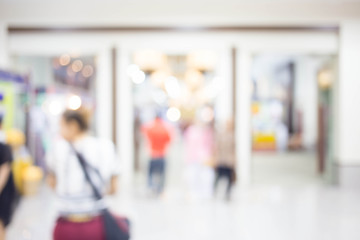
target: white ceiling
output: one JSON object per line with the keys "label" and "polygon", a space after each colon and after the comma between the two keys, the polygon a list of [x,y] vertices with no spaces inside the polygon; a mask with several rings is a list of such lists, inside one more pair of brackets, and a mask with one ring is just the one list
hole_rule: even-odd
{"label": "white ceiling", "polygon": [[64,0],[60,1],[54,0],[0,0],[0,21],[14,25],[61,25],[141,25],[227,25],[256,24],[269,25],[280,24],[284,25],[305,24],[339,24],[342,20],[355,19],[360,19],[360,0]]}

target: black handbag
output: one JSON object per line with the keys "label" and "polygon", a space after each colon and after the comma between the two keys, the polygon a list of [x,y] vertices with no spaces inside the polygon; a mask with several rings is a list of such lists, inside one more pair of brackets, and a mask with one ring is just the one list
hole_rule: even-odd
{"label": "black handbag", "polygon": [[[130,239],[129,228],[129,224],[130,226],[128,219],[125,218],[118,222],[108,209],[104,209],[103,211],[102,209],[102,216],[103,222],[106,238],[106,240],[128,240]],[[85,176],[85,177],[87,181],[90,185],[94,194],[95,198],[98,200],[102,199],[103,197],[92,180],[87,169],[88,164],[83,156],[83,155],[78,152],[73,148],[75,152]]]}

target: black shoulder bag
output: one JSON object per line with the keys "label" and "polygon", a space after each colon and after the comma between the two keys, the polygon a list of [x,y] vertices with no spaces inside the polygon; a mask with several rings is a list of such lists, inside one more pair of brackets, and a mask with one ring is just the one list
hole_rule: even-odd
{"label": "black shoulder bag", "polygon": [[[129,220],[125,219],[119,223],[110,212],[109,210],[105,208],[102,212],[102,216],[105,233],[106,236],[106,240],[128,240],[130,239],[129,228]],[[103,198],[102,194],[99,191],[92,180],[87,169],[88,164],[84,158],[83,155],[76,151],[74,147],[72,147],[74,150],[78,159],[87,181],[90,185],[96,199],[99,200]]]}

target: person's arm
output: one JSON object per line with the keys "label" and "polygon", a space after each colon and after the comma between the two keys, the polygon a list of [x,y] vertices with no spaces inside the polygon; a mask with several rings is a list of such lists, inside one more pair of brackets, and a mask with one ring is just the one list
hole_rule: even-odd
{"label": "person's arm", "polygon": [[110,181],[110,185],[108,194],[111,195],[115,195],[117,193],[118,187],[118,177],[119,176],[115,175],[111,177]]}
{"label": "person's arm", "polygon": [[10,175],[11,169],[11,167],[9,163],[5,163],[0,166],[0,193],[2,192],[7,182]]}
{"label": "person's arm", "polygon": [[52,172],[50,172],[47,176],[46,181],[47,179],[47,183],[51,189],[55,190],[56,188],[56,177],[54,173]]}
{"label": "person's arm", "polygon": [[112,142],[108,142],[107,144],[108,148],[106,149],[108,149],[105,154],[107,155],[107,159],[110,161],[109,164],[110,177],[108,185],[108,189],[107,194],[111,195],[115,195],[117,193],[118,189],[118,183],[120,171],[120,165],[118,157],[116,153],[115,146]]}
{"label": "person's arm", "polygon": [[48,173],[46,177],[46,181],[49,187],[54,190],[56,189],[56,183],[57,183],[56,179],[55,168],[56,170],[55,163],[56,160],[54,159],[56,155],[54,151],[56,150],[53,148],[51,148],[49,152],[48,151],[45,158],[46,160],[46,165],[49,172]]}

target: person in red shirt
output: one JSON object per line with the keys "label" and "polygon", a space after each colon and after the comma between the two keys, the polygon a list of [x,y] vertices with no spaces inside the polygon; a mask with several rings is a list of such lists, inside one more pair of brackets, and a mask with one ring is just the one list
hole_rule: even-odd
{"label": "person in red shirt", "polygon": [[[148,141],[149,146],[151,154],[151,158],[149,166],[148,181],[148,185],[150,189],[160,195],[163,192],[165,183],[165,174],[166,162],[165,160],[167,149],[171,141],[171,128],[162,120],[160,115],[158,114],[154,121],[143,127],[142,131],[145,135]],[[158,176],[159,181],[154,181],[155,175],[159,175]]]}

